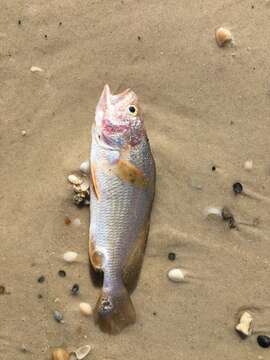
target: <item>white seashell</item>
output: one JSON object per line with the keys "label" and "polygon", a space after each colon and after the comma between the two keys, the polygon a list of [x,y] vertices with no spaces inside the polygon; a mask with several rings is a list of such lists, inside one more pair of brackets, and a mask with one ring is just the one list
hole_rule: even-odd
{"label": "white seashell", "polygon": [[80,226],[81,224],[81,222],[79,218],[77,218],[73,220],[73,224],[76,226]]}
{"label": "white seashell", "polygon": [[45,71],[41,68],[36,66],[32,66],[30,69],[31,72],[42,72]]}
{"label": "white seashell", "polygon": [[245,170],[249,171],[252,170],[253,166],[253,161],[251,160],[247,160],[246,162],[245,160],[244,166]]}
{"label": "white seashell", "polygon": [[25,136],[26,135],[26,131],[24,130],[21,131],[22,136]]}
{"label": "white seashell", "polygon": [[80,360],[84,359],[89,353],[91,350],[92,349],[90,345],[87,345],[83,346],[75,350],[74,353],[75,354],[77,359]]}
{"label": "white seashell", "polygon": [[68,176],[68,181],[72,184],[77,185],[81,185],[83,183],[82,179],[81,179],[75,175],[72,174]]}
{"label": "white seashell", "polygon": [[222,208],[218,207],[214,207],[210,206],[210,207],[205,208],[204,213],[206,217],[213,215],[217,216],[222,217]]}
{"label": "white seashell", "polygon": [[242,334],[246,336],[250,336],[252,333],[253,318],[252,317],[250,313],[246,312],[244,312],[241,316],[239,322],[240,323],[236,325],[236,330]]}
{"label": "white seashell", "polygon": [[91,161],[87,160],[83,162],[82,162],[80,166],[80,171],[83,173],[88,175],[90,172],[90,162]]}
{"label": "white seashell", "polygon": [[80,309],[81,313],[87,316],[89,316],[93,314],[93,311],[91,305],[87,303],[83,302],[79,304]]}
{"label": "white seashell", "polygon": [[72,262],[76,261],[77,257],[78,257],[78,253],[72,251],[68,251],[64,253],[63,258],[66,262],[72,263]]}
{"label": "white seashell", "polygon": [[184,280],[186,272],[180,269],[174,268],[175,269],[171,269],[168,273],[168,277],[171,281],[176,282],[182,282]]}
{"label": "white seashell", "polygon": [[230,30],[229,30],[225,28],[221,27],[217,29],[215,33],[216,43],[217,41],[218,46],[223,47],[227,45],[232,43],[233,39]]}

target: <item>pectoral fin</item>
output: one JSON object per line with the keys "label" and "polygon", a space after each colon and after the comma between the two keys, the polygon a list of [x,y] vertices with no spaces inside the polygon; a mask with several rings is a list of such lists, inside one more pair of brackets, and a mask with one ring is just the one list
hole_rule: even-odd
{"label": "pectoral fin", "polygon": [[138,187],[143,188],[147,187],[149,183],[149,181],[141,170],[139,169],[129,161],[127,160],[119,160],[115,165],[111,167],[112,172],[122,180],[131,184]]}
{"label": "pectoral fin", "polygon": [[97,182],[96,173],[96,168],[94,164],[92,163],[91,162],[91,166],[90,181],[91,185],[94,193],[97,199],[101,198],[100,197],[100,195]]}

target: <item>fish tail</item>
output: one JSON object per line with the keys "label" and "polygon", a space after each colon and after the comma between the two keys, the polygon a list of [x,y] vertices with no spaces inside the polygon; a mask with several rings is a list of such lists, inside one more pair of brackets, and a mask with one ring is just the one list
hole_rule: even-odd
{"label": "fish tail", "polygon": [[95,321],[99,326],[102,331],[111,334],[116,334],[120,332],[129,325],[134,323],[136,319],[136,314],[128,292],[124,286],[122,286],[121,290],[115,294],[112,292],[108,292],[103,289],[101,294],[98,300],[94,311],[94,315]]}

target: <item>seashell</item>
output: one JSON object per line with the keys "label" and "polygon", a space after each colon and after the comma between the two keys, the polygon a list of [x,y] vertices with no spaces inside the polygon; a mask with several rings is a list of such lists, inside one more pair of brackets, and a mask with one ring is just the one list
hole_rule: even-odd
{"label": "seashell", "polygon": [[245,161],[244,165],[244,169],[248,171],[251,171],[253,167],[253,161],[252,160],[248,160],[246,161]]}
{"label": "seashell", "polygon": [[90,172],[90,162],[91,161],[87,160],[83,162],[82,162],[80,166],[80,171],[83,173],[88,175]]}
{"label": "seashell", "polygon": [[26,131],[24,130],[21,131],[22,136],[25,136],[26,135]]}
{"label": "seashell", "polygon": [[76,226],[80,226],[81,224],[81,222],[79,218],[77,218],[73,220],[73,224]]}
{"label": "seashell", "polygon": [[63,317],[62,313],[58,312],[60,311],[55,310],[54,312],[53,310],[53,315],[55,320],[60,323],[63,323]]}
{"label": "seashell", "polygon": [[65,350],[60,348],[55,350],[54,350],[52,354],[52,360],[69,360],[69,353]]}
{"label": "seashell", "polygon": [[81,179],[75,175],[73,174],[72,174],[68,176],[68,180],[71,184],[76,185],[81,185],[83,183],[82,179]]}
{"label": "seashell", "polygon": [[73,352],[76,356],[77,359],[80,360],[84,359],[89,353],[91,350],[92,349],[90,345],[87,345],[83,346],[77,349]]}
{"label": "seashell", "polygon": [[213,215],[217,216],[222,217],[222,208],[218,207],[215,207],[211,206],[209,207],[208,207],[204,209],[204,213],[206,217]]}
{"label": "seashell", "polygon": [[93,311],[91,305],[88,303],[83,302],[79,304],[80,309],[81,313],[87,316],[89,316],[93,314]]}
{"label": "seashell", "polygon": [[184,280],[186,272],[178,268],[173,268],[175,269],[171,269],[168,273],[168,277],[171,281],[176,282],[182,282]]}
{"label": "seashell", "polygon": [[70,263],[75,262],[78,256],[78,253],[72,251],[68,251],[64,253],[63,258],[66,262]]}
{"label": "seashell", "polygon": [[41,68],[36,66],[32,66],[30,69],[31,72],[42,72],[45,71]]}
{"label": "seashell", "polygon": [[217,41],[218,46],[223,47],[227,45],[232,42],[233,39],[230,30],[229,30],[225,28],[221,27],[217,29],[215,33],[216,43]]}
{"label": "seashell", "polygon": [[80,208],[80,207],[84,206],[85,202],[85,194],[83,193],[78,193],[73,196],[73,201],[76,206]]}
{"label": "seashell", "polygon": [[237,331],[245,336],[249,336],[253,333],[252,332],[253,319],[250,313],[246,312],[244,312],[241,316],[239,322],[235,327]]}

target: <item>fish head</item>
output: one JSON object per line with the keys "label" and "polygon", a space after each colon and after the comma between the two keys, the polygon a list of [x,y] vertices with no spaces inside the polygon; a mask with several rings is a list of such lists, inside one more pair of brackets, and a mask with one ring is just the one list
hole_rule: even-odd
{"label": "fish head", "polygon": [[145,132],[142,118],[139,109],[137,95],[132,90],[128,89],[117,95],[112,94],[108,85],[105,86],[97,105],[95,119],[95,127],[100,139],[110,146],[118,148],[124,148],[128,146],[134,146],[140,143]]}

